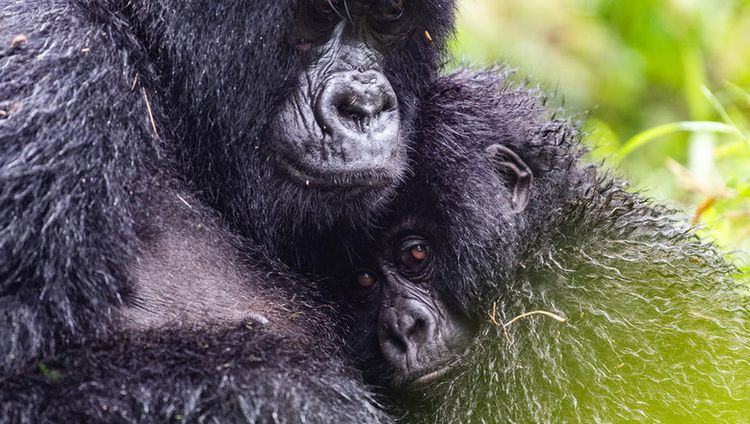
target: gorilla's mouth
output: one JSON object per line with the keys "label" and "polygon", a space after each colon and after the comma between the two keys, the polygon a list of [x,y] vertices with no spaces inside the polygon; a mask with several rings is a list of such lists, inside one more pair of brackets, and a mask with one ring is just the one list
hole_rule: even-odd
{"label": "gorilla's mouth", "polygon": [[453,361],[444,365],[433,368],[414,380],[410,383],[410,388],[415,389],[421,389],[430,384],[440,379],[449,373],[458,365],[459,361]]}
{"label": "gorilla's mouth", "polygon": [[308,188],[326,191],[341,190],[355,191],[380,189],[394,186],[398,181],[398,177],[388,170],[384,169],[333,170],[320,167],[316,169],[289,158],[285,155],[279,153],[275,159],[280,168],[295,182]]}

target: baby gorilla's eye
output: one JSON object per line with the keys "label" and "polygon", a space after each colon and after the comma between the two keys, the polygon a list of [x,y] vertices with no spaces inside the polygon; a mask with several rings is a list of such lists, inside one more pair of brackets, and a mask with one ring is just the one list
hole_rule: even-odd
{"label": "baby gorilla's eye", "polygon": [[430,257],[430,248],[426,240],[419,238],[405,238],[401,243],[396,255],[396,260],[401,269],[409,273],[418,273],[424,270],[425,266],[429,263]]}
{"label": "baby gorilla's eye", "polygon": [[379,291],[378,277],[376,273],[365,269],[362,269],[354,272],[353,279],[355,284],[348,285],[347,292],[354,300],[364,304],[373,304]]}
{"label": "baby gorilla's eye", "polygon": [[426,246],[422,245],[417,245],[410,250],[410,252],[412,256],[415,260],[421,261],[427,258],[427,250]]}
{"label": "baby gorilla's eye", "polygon": [[357,283],[359,287],[367,289],[373,287],[377,282],[377,277],[372,273],[368,271],[363,270],[357,272],[355,278]]}

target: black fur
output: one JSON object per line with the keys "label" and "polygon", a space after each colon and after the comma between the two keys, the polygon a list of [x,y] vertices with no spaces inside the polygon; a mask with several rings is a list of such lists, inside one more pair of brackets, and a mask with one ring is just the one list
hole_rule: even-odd
{"label": "black fur", "polygon": [[[378,238],[385,241],[406,222],[433,237],[434,261],[439,261],[430,283],[473,321],[478,333],[449,375],[416,393],[394,395],[397,410],[406,411],[405,422],[456,422],[489,423],[510,422],[743,421],[750,410],[745,394],[750,381],[746,350],[750,343],[750,313],[747,298],[735,292],[734,269],[713,246],[700,240],[676,212],[651,203],[596,166],[583,164],[577,129],[566,120],[550,120],[540,93],[510,82],[506,71],[475,74],[461,73],[439,80],[421,109],[414,170]],[[496,172],[484,149],[498,143],[518,153],[535,173],[528,206],[519,216],[509,212],[507,184]],[[351,326],[354,351],[371,381],[381,384],[392,370],[379,354],[375,321],[359,312],[365,307],[354,302]],[[502,324],[533,310],[548,312],[567,318],[565,324],[536,312],[503,328]]]}
{"label": "black fur", "polygon": [[[0,319],[0,419],[35,422],[63,417],[102,418],[96,404],[112,405],[107,419],[151,422],[181,415],[201,422],[227,418],[273,421],[383,420],[355,374],[344,366],[334,340],[326,335],[333,324],[319,312],[319,325],[287,325],[289,309],[319,310],[322,304],[301,288],[298,298],[288,288],[312,284],[292,275],[277,257],[294,266],[318,261],[304,258],[318,240],[333,240],[336,225],[364,227],[390,196],[392,189],[367,193],[356,199],[339,194],[300,190],[281,178],[268,162],[271,154],[267,125],[296,82],[295,77],[304,65],[303,57],[286,39],[299,2],[201,1],[52,0],[37,2],[5,2],[0,7]],[[432,32],[433,43],[426,42],[420,27],[388,59],[383,68],[399,98],[404,138],[408,138],[417,101],[437,71],[452,19],[452,1],[411,2],[419,11],[419,25]],[[207,310],[210,323],[219,323],[217,341],[203,352],[188,350],[209,338],[193,326]],[[215,365],[228,358],[223,349],[245,353],[235,359],[246,365],[255,352],[263,358],[251,366],[216,372]],[[258,298],[253,306],[226,314],[220,309],[243,290]],[[166,244],[165,265],[178,273],[166,276],[164,291],[154,290],[162,271],[153,254]],[[47,363],[64,374],[61,382],[47,381],[35,371]],[[248,332],[236,329],[244,312],[264,328]],[[297,389],[285,394],[275,390],[287,377]],[[312,345],[321,353],[303,360],[290,352],[311,350]],[[227,277],[234,285],[216,288],[207,283]],[[193,263],[201,255],[209,266]]]}
{"label": "black fur", "polygon": [[[201,331],[152,331],[97,344],[71,348],[53,360],[41,362],[19,371],[19,375],[4,380],[0,420],[9,423],[105,422],[110,423],[131,422],[146,423],[176,421],[181,422],[238,422],[267,423],[327,422],[332,419],[355,422],[389,422],[389,418],[380,411],[365,386],[349,376],[357,375],[346,365],[335,346],[319,339],[314,343],[293,341],[250,326],[259,324],[248,321],[248,327],[228,328],[207,327]],[[306,314],[298,319],[310,320],[314,315]],[[321,327],[307,331],[331,331]]]}
{"label": "black fur", "polygon": [[159,422],[172,419],[188,422],[326,422],[331,419],[362,422],[390,422],[356,372],[348,363],[340,348],[343,342],[337,337],[331,311],[315,293],[315,285],[259,250],[247,249],[248,242],[225,231],[226,225],[192,197],[155,183],[151,188],[158,194],[143,206],[150,218],[147,226],[139,228],[144,252],[134,260],[132,282],[123,296],[128,300],[112,313],[112,334],[106,337],[79,339],[54,352],[11,369],[0,379],[0,422]]}
{"label": "black fur", "polygon": [[[435,107],[443,113],[442,119],[421,124],[427,131],[422,137],[430,140],[446,133],[445,116],[464,110],[489,111],[462,127],[459,121],[449,125],[460,141],[468,137],[509,145],[536,171],[531,200],[518,225],[520,232],[512,244],[500,237],[491,266],[478,281],[481,287],[469,285],[453,290],[461,300],[471,287],[482,295],[462,302],[480,324],[480,333],[465,355],[463,366],[454,378],[427,389],[434,408],[419,417],[424,421],[519,422],[742,421],[750,411],[750,405],[743,394],[750,385],[750,370],[742,347],[750,345],[750,318],[747,299],[735,292],[734,270],[714,247],[698,239],[678,213],[648,201],[596,167],[584,165],[576,131],[566,121],[549,121],[537,94],[513,87],[504,77],[487,77],[457,84],[479,93],[452,98],[435,98]],[[541,310],[567,317],[566,324],[541,315],[527,317],[503,330],[500,325],[524,313]],[[509,125],[528,128],[525,138],[504,128]],[[476,132],[481,126],[495,127],[495,134]],[[498,91],[495,96],[485,96],[488,85]],[[474,205],[488,204],[480,195]]]}

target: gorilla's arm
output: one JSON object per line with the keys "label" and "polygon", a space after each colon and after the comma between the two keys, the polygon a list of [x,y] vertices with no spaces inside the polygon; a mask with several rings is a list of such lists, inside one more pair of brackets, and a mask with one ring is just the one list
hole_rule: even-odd
{"label": "gorilla's arm", "polygon": [[4,2],[0,8],[0,48],[0,108],[4,112],[0,117],[0,339],[0,370],[5,370],[80,335],[96,336],[106,333],[112,306],[117,305],[125,280],[123,265],[131,258],[136,247],[131,206],[143,186],[138,180],[144,175],[146,158],[154,156],[158,141],[150,131],[147,91],[139,84],[133,85],[137,73],[131,63],[137,62],[142,49],[135,42],[122,49],[111,37],[111,28],[126,25],[113,16],[110,28],[95,27],[77,18],[68,2],[51,1],[47,2]]}
{"label": "gorilla's arm", "polygon": [[101,341],[80,343],[16,369],[0,380],[0,422],[159,422],[180,419],[186,422],[257,422],[310,423],[339,422],[384,423],[390,421],[375,401],[357,371],[348,366],[329,308],[315,295],[314,283],[295,275],[269,257],[261,261],[258,252],[237,250],[243,241],[229,233],[211,210],[183,191],[176,191],[156,183],[143,214],[149,218],[138,227],[143,251],[129,267],[131,279],[121,307],[114,313],[112,335]]}
{"label": "gorilla's arm", "polygon": [[314,346],[275,336],[267,332],[256,322],[248,321],[245,326],[218,331],[161,331],[120,338],[94,346],[71,349],[7,379],[0,380],[0,421],[19,423],[97,422],[122,423],[184,422],[315,423],[335,422],[384,423],[391,421],[374,405],[372,397],[343,362],[335,359],[341,355],[331,343],[318,343]]}

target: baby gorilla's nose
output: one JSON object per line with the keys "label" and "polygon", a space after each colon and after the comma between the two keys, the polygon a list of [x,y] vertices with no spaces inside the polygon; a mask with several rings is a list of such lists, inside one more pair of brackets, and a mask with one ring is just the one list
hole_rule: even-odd
{"label": "baby gorilla's nose", "polygon": [[366,158],[389,157],[397,144],[400,124],[397,98],[389,82],[382,73],[374,70],[363,71],[340,71],[329,79],[319,96],[315,108],[316,119],[321,128],[340,144],[340,159],[350,162],[357,162],[360,156]]}
{"label": "baby gorilla's nose", "polygon": [[435,358],[435,354],[441,350],[440,334],[437,330],[438,324],[432,313],[420,302],[404,300],[395,307],[384,309],[380,316],[379,337],[381,349],[385,359],[398,369],[407,374],[418,373]]}
{"label": "baby gorilla's nose", "polygon": [[387,365],[390,384],[409,390],[421,390],[421,387],[437,380],[450,371],[468,344],[473,332],[465,317],[449,308],[437,294],[429,294],[419,290],[407,283],[403,283],[397,287],[392,287],[393,292],[380,310],[378,318],[378,337],[382,355]]}
{"label": "baby gorilla's nose", "polygon": [[396,309],[390,308],[381,316],[380,342],[383,352],[389,361],[402,367],[411,368],[418,359],[419,350],[429,338],[429,334],[434,327],[430,322],[429,316],[416,308],[410,311],[403,311],[397,314]]}

